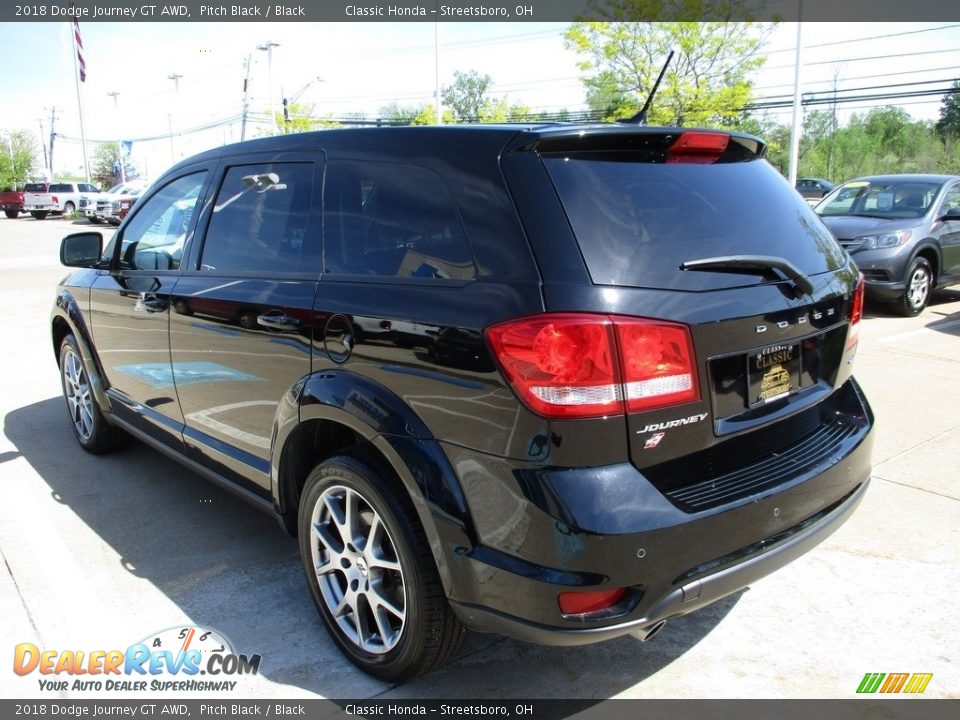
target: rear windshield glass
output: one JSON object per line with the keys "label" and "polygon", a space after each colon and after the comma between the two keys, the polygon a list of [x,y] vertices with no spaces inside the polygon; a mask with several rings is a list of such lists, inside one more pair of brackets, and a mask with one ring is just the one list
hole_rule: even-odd
{"label": "rear windshield glass", "polygon": [[40,183],[27,183],[24,187],[24,192],[44,192],[46,188],[46,184]]}
{"label": "rear windshield glass", "polygon": [[704,165],[628,162],[609,155],[567,153],[544,156],[544,163],[556,187],[594,283],[601,284],[698,291],[755,284],[766,280],[761,277],[733,272],[680,271],[682,262],[712,257],[749,254],[775,256],[789,261],[808,276],[840,268],[846,255],[799,194],[765,160]]}

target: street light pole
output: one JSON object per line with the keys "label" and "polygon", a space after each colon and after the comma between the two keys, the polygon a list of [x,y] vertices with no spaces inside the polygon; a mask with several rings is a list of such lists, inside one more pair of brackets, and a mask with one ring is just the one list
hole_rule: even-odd
{"label": "street light pole", "polygon": [[[122,140],[118,139],[119,160],[120,168],[120,176],[121,182],[126,183],[125,170],[125,161]],[[116,91],[112,91],[107,94],[113,98],[115,113],[115,121],[116,123],[117,99],[120,93]]]}
{"label": "street light pole", "polygon": [[268,62],[268,84],[269,102],[271,121],[271,134],[275,135],[277,130],[276,119],[276,115],[272,90],[272,49],[281,45],[269,40],[262,44],[258,45],[256,49],[267,52]]}
{"label": "street light pole", "polygon": [[[174,146],[172,120],[172,112],[168,114],[168,123],[170,135],[170,142],[172,162],[176,162],[176,158]],[[174,82],[175,90],[175,100],[178,99],[179,93],[179,81],[184,75],[176,73],[170,73],[167,78]]]}

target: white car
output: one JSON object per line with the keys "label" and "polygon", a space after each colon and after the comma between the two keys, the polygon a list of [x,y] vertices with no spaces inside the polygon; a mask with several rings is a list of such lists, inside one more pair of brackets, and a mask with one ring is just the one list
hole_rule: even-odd
{"label": "white car", "polygon": [[95,224],[107,221],[112,217],[112,211],[113,203],[123,197],[139,194],[148,184],[142,180],[136,180],[117,184],[105,192],[98,195],[93,203],[85,209],[85,213],[90,222]]}

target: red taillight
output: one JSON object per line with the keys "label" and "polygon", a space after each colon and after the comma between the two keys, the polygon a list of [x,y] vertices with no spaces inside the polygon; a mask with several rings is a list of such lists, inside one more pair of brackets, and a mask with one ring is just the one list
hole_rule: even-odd
{"label": "red taillight", "polygon": [[696,374],[693,361],[694,355],[689,331],[685,326],[644,320],[618,319],[615,324],[620,351],[626,408],[628,413],[694,401],[699,398]]}
{"label": "red taillight", "polygon": [[607,609],[617,604],[626,592],[626,588],[615,588],[610,590],[562,592],[558,596],[558,604],[562,613],[570,615],[592,613]]}
{"label": "red taillight", "polygon": [[657,408],[698,399],[694,355],[688,329],[681,325],[637,318],[575,313],[556,313],[522,318],[491,327],[485,334],[504,374],[525,404],[536,413],[551,418],[584,418]]}
{"label": "red taillight", "polygon": [[487,330],[487,337],[504,374],[526,404],[534,411],[544,416],[557,418],[598,416],[623,412],[623,408],[610,319],[604,316],[566,313],[528,317],[494,326]]}
{"label": "red taillight", "polygon": [[860,324],[862,317],[865,291],[864,276],[860,272],[851,301],[849,316],[849,322],[850,326],[848,332],[847,344],[846,344],[848,350],[857,344],[859,338]]}
{"label": "red taillight", "polygon": [[726,149],[730,140],[730,136],[724,133],[704,132],[691,131],[682,133],[678,139],[672,144],[667,153],[667,163],[709,164],[715,162]]}
{"label": "red taillight", "polygon": [[59,201],[57,196],[52,196],[52,204],[59,204]]}

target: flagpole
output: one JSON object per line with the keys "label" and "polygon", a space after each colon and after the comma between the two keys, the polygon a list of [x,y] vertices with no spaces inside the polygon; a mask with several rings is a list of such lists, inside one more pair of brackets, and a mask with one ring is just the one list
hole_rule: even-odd
{"label": "flagpole", "polygon": [[80,84],[80,79],[79,70],[77,62],[79,50],[78,46],[79,28],[79,24],[74,15],[72,31],[74,74],[77,96],[79,118],[85,178],[86,182],[90,183],[90,175],[88,163],[83,114],[83,108]]}

